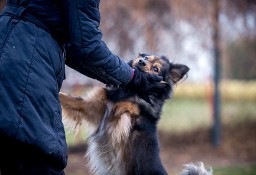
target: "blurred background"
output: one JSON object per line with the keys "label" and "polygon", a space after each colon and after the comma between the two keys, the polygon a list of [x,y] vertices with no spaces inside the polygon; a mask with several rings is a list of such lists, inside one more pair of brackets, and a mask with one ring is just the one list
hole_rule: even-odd
{"label": "blurred background", "polygon": [[[169,174],[178,174],[186,163],[201,161],[213,168],[215,175],[256,175],[256,169],[256,0],[189,0],[102,0],[100,5],[101,17],[101,29],[103,33],[103,38],[111,51],[127,61],[133,58],[139,53],[150,53],[168,56],[171,62],[183,63],[190,67],[190,71],[186,80],[178,84],[175,88],[173,101],[168,100],[164,107],[159,125],[159,137],[162,160]],[[66,169],[66,174],[71,175],[89,174],[85,158],[87,131],[86,126],[82,126],[78,133],[67,132],[67,139],[69,146],[69,163]],[[92,86],[105,86],[99,82],[88,78],[66,67],[66,79],[63,84],[62,91],[75,95],[82,96]],[[1,0],[0,8],[4,6],[5,1]]]}

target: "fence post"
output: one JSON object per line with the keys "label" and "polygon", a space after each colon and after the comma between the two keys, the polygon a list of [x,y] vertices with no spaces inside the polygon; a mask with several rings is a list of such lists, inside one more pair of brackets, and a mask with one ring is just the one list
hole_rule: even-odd
{"label": "fence post", "polygon": [[220,61],[221,54],[220,47],[220,40],[219,36],[220,32],[219,23],[219,12],[220,8],[219,4],[219,0],[214,0],[213,3],[213,15],[212,13],[213,31],[212,35],[213,43],[213,48],[214,68],[214,96],[213,101],[214,99],[213,106],[213,117],[214,121],[212,135],[213,138],[212,143],[214,147],[218,147],[220,145],[221,135],[221,129],[220,110],[220,95],[219,91],[220,73],[221,72]]}

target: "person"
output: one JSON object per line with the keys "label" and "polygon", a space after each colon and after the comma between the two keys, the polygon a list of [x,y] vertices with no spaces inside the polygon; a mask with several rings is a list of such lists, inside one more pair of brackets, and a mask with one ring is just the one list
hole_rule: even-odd
{"label": "person", "polygon": [[133,69],[121,59],[110,51],[102,39],[102,33],[99,29],[100,20],[99,5],[99,0],[8,0],[0,18],[0,52],[0,167],[1,175],[12,175],[19,174],[26,175],[31,174],[35,175],[58,174],[64,174],[64,169],[67,163],[67,148],[64,129],[61,119],[61,108],[58,94],[65,76],[65,63],[72,68],[87,76],[98,80],[106,84],[111,85],[118,86],[143,93],[153,94],[163,88],[160,77],[141,72],[139,69]]}

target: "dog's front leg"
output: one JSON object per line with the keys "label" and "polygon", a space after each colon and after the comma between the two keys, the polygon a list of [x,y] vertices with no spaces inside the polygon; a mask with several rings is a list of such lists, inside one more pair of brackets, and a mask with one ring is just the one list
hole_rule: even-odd
{"label": "dog's front leg", "polygon": [[63,117],[70,119],[76,122],[76,125],[80,124],[84,120],[97,127],[98,126],[101,119],[104,114],[106,107],[107,100],[105,92],[106,91],[102,88],[94,88],[92,93],[91,93],[87,96],[83,98],[79,97],[74,97],[63,93],[59,93],[61,105],[62,105],[62,109]]}

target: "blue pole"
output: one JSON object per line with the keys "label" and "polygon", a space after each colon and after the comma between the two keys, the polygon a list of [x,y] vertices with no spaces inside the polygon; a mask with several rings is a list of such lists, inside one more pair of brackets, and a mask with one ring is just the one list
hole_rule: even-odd
{"label": "blue pole", "polygon": [[213,129],[212,135],[213,133],[213,145],[214,147],[218,147],[220,145],[221,139],[221,129],[220,110],[220,98],[219,87],[221,70],[220,61],[221,54],[220,47],[220,40],[219,35],[220,31],[219,26],[219,0],[214,0],[213,3],[213,29],[213,48],[214,68],[214,96],[213,101],[214,99],[213,106],[213,116],[214,120]]}

